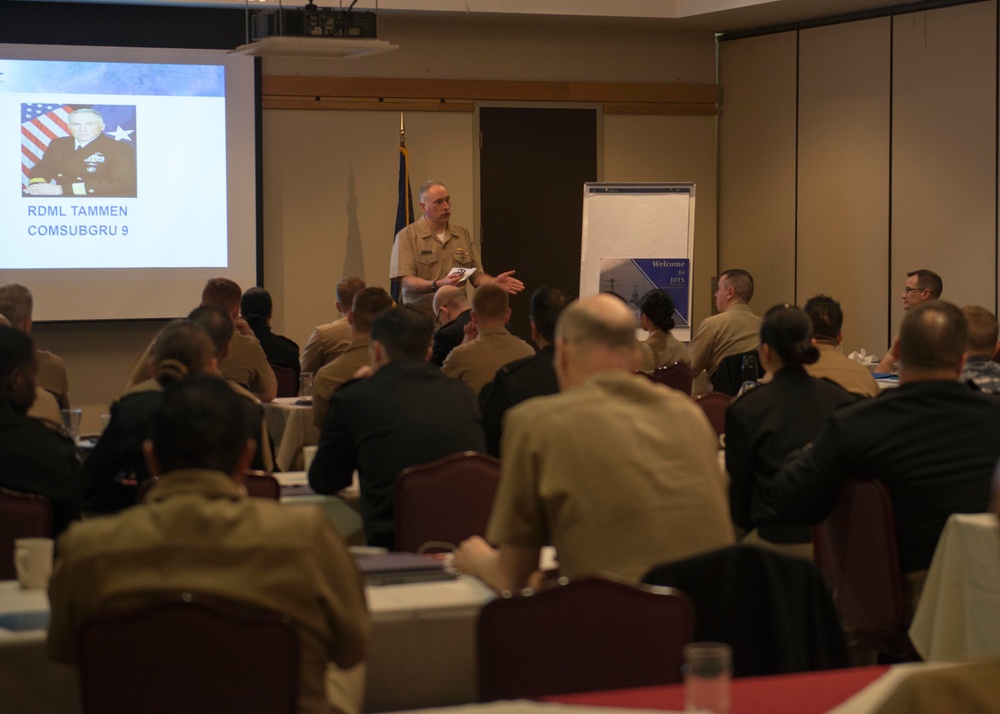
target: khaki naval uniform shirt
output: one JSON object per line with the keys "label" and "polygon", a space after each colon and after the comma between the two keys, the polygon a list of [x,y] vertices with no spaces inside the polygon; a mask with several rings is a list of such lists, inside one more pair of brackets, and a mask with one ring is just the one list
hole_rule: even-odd
{"label": "khaki naval uniform shirt", "polygon": [[329,364],[346,350],[352,338],[352,328],[346,316],[337,320],[316,327],[306,343],[300,358],[300,367],[302,372],[310,372],[317,373],[325,365]]}
{"label": "khaki naval uniform shirt", "polygon": [[332,396],[339,387],[351,380],[360,367],[371,364],[369,350],[370,336],[361,336],[350,342],[345,352],[332,362],[321,368],[314,378],[314,389],[312,410],[314,423],[321,431],[329,409]]}
{"label": "khaki naval uniform shirt", "polygon": [[877,383],[869,370],[862,365],[850,359],[837,349],[833,344],[817,343],[820,356],[818,361],[810,365],[805,365],[806,372],[814,377],[827,379],[837,384],[847,392],[868,397],[877,397],[880,391]]}
{"label": "khaki naval uniform shirt", "polygon": [[[390,278],[416,277],[432,281],[445,277],[453,267],[477,268],[477,273],[482,274],[483,268],[478,246],[473,242],[466,228],[452,224],[447,226],[444,245],[439,241],[425,219],[422,217],[398,232],[394,242],[390,262]],[[403,304],[421,309],[429,314],[433,313],[433,292],[423,293],[407,293],[404,289],[402,297]]]}
{"label": "khaki naval uniform shirt", "polygon": [[56,399],[61,409],[69,408],[68,389],[68,376],[63,360],[59,357],[48,351],[36,349],[35,353],[38,366],[38,371],[36,377],[36,385],[52,394]]}
{"label": "khaki naval uniform shirt", "polygon": [[562,574],[571,578],[600,572],[638,581],[652,566],[733,544],[734,538],[723,477],[718,460],[718,439],[703,412],[688,396],[619,370],[604,370],[588,378],[583,384],[555,395],[533,398],[514,407],[507,412],[502,439],[502,476],[487,531],[487,540],[500,546],[540,547],[550,543],[556,547]]}
{"label": "khaki naval uniform shirt", "polygon": [[493,380],[498,370],[510,362],[535,355],[535,351],[528,343],[513,335],[505,327],[482,331],[477,338],[470,342],[455,347],[444,361],[441,369],[444,374],[457,379],[468,385],[477,396],[484,386]]}
{"label": "khaki naval uniform shirt", "polygon": [[734,304],[725,312],[709,317],[702,321],[694,337],[688,345],[691,366],[698,372],[705,370],[710,377],[725,357],[754,350],[759,346],[759,332],[762,319],[753,313],[747,304]]}

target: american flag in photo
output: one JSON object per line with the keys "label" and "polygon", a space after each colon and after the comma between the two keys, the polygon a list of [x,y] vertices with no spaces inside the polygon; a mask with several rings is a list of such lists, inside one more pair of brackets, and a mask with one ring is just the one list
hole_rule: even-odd
{"label": "american flag in photo", "polygon": [[70,136],[68,125],[68,115],[74,108],[68,105],[30,103],[32,104],[22,104],[21,142],[22,186],[28,186],[29,172],[41,159],[51,141],[56,138]]}

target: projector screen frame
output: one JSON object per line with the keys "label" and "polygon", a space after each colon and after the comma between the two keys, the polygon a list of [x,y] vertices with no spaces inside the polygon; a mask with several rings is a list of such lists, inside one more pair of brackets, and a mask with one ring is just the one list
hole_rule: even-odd
{"label": "projector screen frame", "polygon": [[[35,292],[35,321],[41,323],[161,321],[185,314],[198,303],[201,289],[207,279],[219,275],[234,278],[243,288],[263,284],[263,220],[261,62],[260,58],[231,58],[223,48],[163,48],[53,44],[29,47],[37,55],[41,52],[59,62],[75,58],[85,62],[108,62],[123,52],[126,61],[139,62],[142,55],[156,52],[161,62],[181,64],[222,64],[226,66],[226,126],[234,121],[233,112],[247,112],[242,116],[252,116],[252,127],[248,128],[242,160],[243,197],[252,197],[252,208],[246,198],[234,199],[231,177],[227,179],[229,195],[227,217],[228,242],[233,242],[235,230],[243,234],[245,243],[242,264],[234,267],[230,256],[229,267],[155,268],[120,268],[115,270],[135,271],[115,283],[115,288],[135,289],[138,296],[131,304],[141,306],[143,295],[155,297],[154,305],[146,311],[117,311],[112,304],[106,313],[85,307],[90,284],[108,279],[107,269],[29,270],[3,270],[0,274],[0,284],[20,281]],[[234,105],[229,102],[231,69],[233,59],[245,62],[242,95]],[[60,280],[58,275],[53,279],[52,272],[72,277],[66,292],[61,295],[54,294],[50,286]],[[234,146],[227,130],[226,161],[231,174],[234,153],[242,150]],[[0,56],[9,57],[28,46],[4,43],[0,48]],[[174,271],[187,270],[187,277],[178,281],[157,271]],[[242,229],[233,226],[233,217],[237,211],[244,213]],[[75,314],[61,308],[80,304]],[[236,202],[242,203],[242,208],[233,208]]]}

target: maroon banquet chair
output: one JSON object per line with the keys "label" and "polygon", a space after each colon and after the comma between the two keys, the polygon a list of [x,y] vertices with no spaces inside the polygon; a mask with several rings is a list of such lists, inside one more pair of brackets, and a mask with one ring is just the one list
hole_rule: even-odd
{"label": "maroon banquet chair", "polygon": [[729,395],[719,392],[709,392],[700,396],[695,399],[696,403],[702,408],[716,432],[720,436],[725,433],[725,412],[732,400]]}
{"label": "maroon banquet chair", "polygon": [[451,455],[434,462],[405,469],[397,476],[394,495],[395,551],[420,552],[423,545],[435,542],[455,546],[472,535],[484,536],[500,477],[500,460],[472,450]]}
{"label": "maroon banquet chair", "polygon": [[480,614],[477,639],[480,702],[675,683],[681,681],[682,650],[694,633],[694,609],[688,597],[677,589],[628,583],[603,577],[588,577],[575,580],[560,579],[557,583],[533,593],[530,589],[519,595],[505,593],[485,605]]}
{"label": "maroon banquet chair", "polygon": [[277,383],[277,398],[294,397],[298,396],[299,386],[299,379],[294,369],[281,366],[271,363],[270,365],[275,375]]}
{"label": "maroon banquet chair", "polygon": [[907,634],[908,625],[893,509],[890,495],[885,485],[876,480],[848,478],[845,482],[837,502],[825,520],[812,528],[816,563],[834,594],[834,600],[842,620],[858,646],[908,659],[916,658]]}
{"label": "maroon banquet chair", "polygon": [[288,616],[219,598],[184,593],[131,610],[102,612],[85,620],[81,628],[79,667],[84,714],[156,714],[238,712],[242,714],[292,714],[297,711],[299,672],[299,648],[297,631]]}
{"label": "maroon banquet chair", "polygon": [[266,498],[274,500],[280,500],[281,492],[280,482],[272,475],[264,471],[252,470],[247,470],[244,486],[248,495],[257,498]]}
{"label": "maroon banquet chair", "polygon": [[53,520],[51,504],[48,499],[40,495],[22,492],[0,487],[0,580],[10,580],[16,578],[16,571],[13,554],[15,539],[31,537],[53,538]]}
{"label": "maroon banquet chair", "polygon": [[664,384],[672,388],[680,391],[690,396],[691,395],[693,383],[698,374],[694,369],[684,362],[677,361],[669,365],[658,367],[649,376],[652,381]]}
{"label": "maroon banquet chair", "polygon": [[[280,500],[280,484],[274,476],[263,471],[255,470],[247,470],[244,485],[248,496],[253,497]],[[137,502],[143,502],[149,491],[159,479],[155,477],[151,477],[138,484]]]}

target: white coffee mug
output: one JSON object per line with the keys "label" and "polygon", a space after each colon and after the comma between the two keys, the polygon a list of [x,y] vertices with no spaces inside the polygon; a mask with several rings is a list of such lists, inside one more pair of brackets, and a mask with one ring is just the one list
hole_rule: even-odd
{"label": "white coffee mug", "polygon": [[18,580],[22,589],[41,589],[47,587],[53,568],[54,540],[49,538],[21,538],[14,541],[14,560]]}

